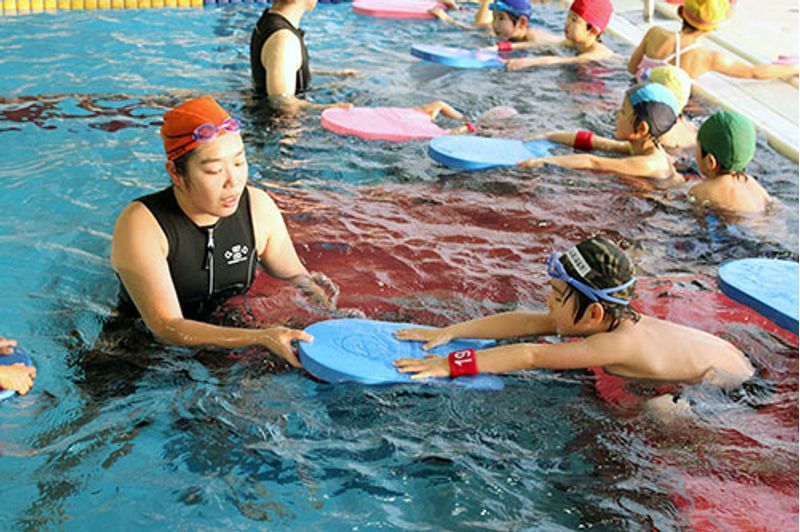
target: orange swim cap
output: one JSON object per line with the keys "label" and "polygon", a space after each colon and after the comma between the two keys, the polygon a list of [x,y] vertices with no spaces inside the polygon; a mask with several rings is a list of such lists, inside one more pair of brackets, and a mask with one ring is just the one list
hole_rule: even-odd
{"label": "orange swim cap", "polygon": [[204,96],[195,99],[189,100],[164,114],[164,122],[160,131],[164,147],[168,160],[172,161],[189,152],[208,139],[200,139],[195,131],[202,126],[213,125],[218,129],[215,135],[222,135],[228,132],[225,128],[221,127],[224,121],[231,117],[212,97]]}

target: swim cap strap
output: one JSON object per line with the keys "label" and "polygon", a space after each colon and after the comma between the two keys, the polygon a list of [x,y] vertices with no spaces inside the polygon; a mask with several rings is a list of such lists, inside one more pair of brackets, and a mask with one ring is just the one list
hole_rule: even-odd
{"label": "swim cap strap", "polygon": [[475,375],[480,373],[478,369],[477,364],[475,349],[470,348],[449,353],[448,359],[450,370],[450,376],[453,378],[461,376]]}
{"label": "swim cap strap", "polygon": [[512,45],[511,41],[500,41],[498,42],[497,43],[497,47],[498,51],[505,52],[513,51],[512,50]]}
{"label": "swim cap strap", "polygon": [[593,147],[592,142],[593,137],[594,133],[590,131],[581,130],[576,133],[574,142],[573,147],[578,150],[587,151],[591,151]]}

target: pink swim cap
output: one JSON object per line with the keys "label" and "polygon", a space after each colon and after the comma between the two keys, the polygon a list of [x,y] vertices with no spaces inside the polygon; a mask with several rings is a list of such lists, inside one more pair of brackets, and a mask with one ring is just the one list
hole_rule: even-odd
{"label": "pink swim cap", "polygon": [[570,10],[582,18],[586,22],[594,27],[598,28],[601,33],[606,29],[610,20],[613,10],[610,0],[574,0],[570,8]]}

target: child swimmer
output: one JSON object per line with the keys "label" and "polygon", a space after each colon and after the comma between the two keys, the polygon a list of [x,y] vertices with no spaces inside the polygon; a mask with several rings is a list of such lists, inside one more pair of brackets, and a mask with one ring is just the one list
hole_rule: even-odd
{"label": "child swimmer", "polygon": [[689,190],[688,197],[690,202],[715,210],[740,213],[752,213],[763,212],[772,201],[768,193],[756,180],[745,173],[746,167],[754,156],[756,144],[756,133],[752,122],[742,115],[734,112],[720,111],[708,118],[698,130],[695,155],[698,167],[706,179]]}
{"label": "child swimmer", "polygon": [[[600,42],[600,36],[607,27],[611,17],[613,10],[610,0],[574,0],[570,7],[565,23],[564,32],[566,39],[555,44],[567,47],[574,48],[578,51],[578,55],[571,57],[566,57],[551,55],[533,57],[517,58],[506,60],[506,67],[510,70],[515,70],[538,66],[571,64],[603,61],[614,56],[614,52]],[[554,43],[550,42],[520,42],[518,43],[498,43],[497,50],[505,51],[534,48]]]}
{"label": "child swimmer", "polygon": [[683,183],[684,179],[674,168],[671,158],[659,143],[660,137],[669,131],[675,124],[679,111],[674,95],[665,87],[658,83],[636,85],[626,91],[621,109],[616,114],[616,140],[595,136],[592,132],[582,131],[575,133],[545,133],[534,138],[543,138],[585,151],[598,150],[623,155],[617,158],[601,157],[590,154],[577,154],[536,158],[523,161],[520,165],[536,169],[546,163],[568,168],[611,172],[635,177],[648,178],[662,188]]}
{"label": "child swimmer", "polygon": [[550,278],[551,291],[547,301],[547,312],[515,311],[468,321],[437,329],[408,328],[395,332],[399,340],[426,342],[423,348],[427,350],[459,338],[501,339],[528,336],[575,336],[577,341],[554,344],[519,343],[477,351],[471,349],[452,353],[447,358],[429,354],[424,358],[401,358],[394,363],[400,373],[411,373],[413,379],[436,377],[452,377],[482,373],[500,373],[524,369],[542,369],[563,370],[602,367],[606,372],[628,379],[691,384],[703,382],[725,389],[735,389],[754,375],[754,369],[742,352],[728,342],[708,333],[682,325],[640,314],[631,308],[636,280],[633,265],[626,253],[607,239],[595,236],[581,242],[564,253],[554,252],[547,261],[547,272]]}
{"label": "child swimmer", "polygon": [[464,29],[472,30],[477,29],[491,29],[493,34],[501,41],[497,45],[504,50],[510,49],[512,43],[556,44],[562,40],[559,36],[543,30],[533,28],[529,24],[532,13],[532,8],[529,0],[481,0],[479,9],[475,16],[472,27],[451,17],[438,7],[429,11],[442,21],[452,23]]}

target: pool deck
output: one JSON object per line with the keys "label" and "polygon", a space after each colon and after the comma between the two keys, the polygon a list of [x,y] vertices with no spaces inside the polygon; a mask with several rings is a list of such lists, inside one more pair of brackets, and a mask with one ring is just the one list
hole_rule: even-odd
{"label": "pool deck", "polygon": [[[800,108],[798,104],[800,97],[797,86],[781,80],[745,80],[708,72],[693,83],[693,94],[727,109],[739,112],[749,117],[777,151],[797,162],[800,143],[798,132]],[[780,55],[798,56],[798,35],[800,31],[800,19],[796,0],[770,0],[768,4],[760,0],[738,0],[732,17],[706,38],[706,45],[726,52],[745,62],[754,63],[770,63]],[[655,16],[651,24],[644,21],[644,0],[613,0],[615,14],[608,29],[612,34],[635,47],[652,24],[678,29],[680,24],[675,6],[662,0],[655,0]]]}

